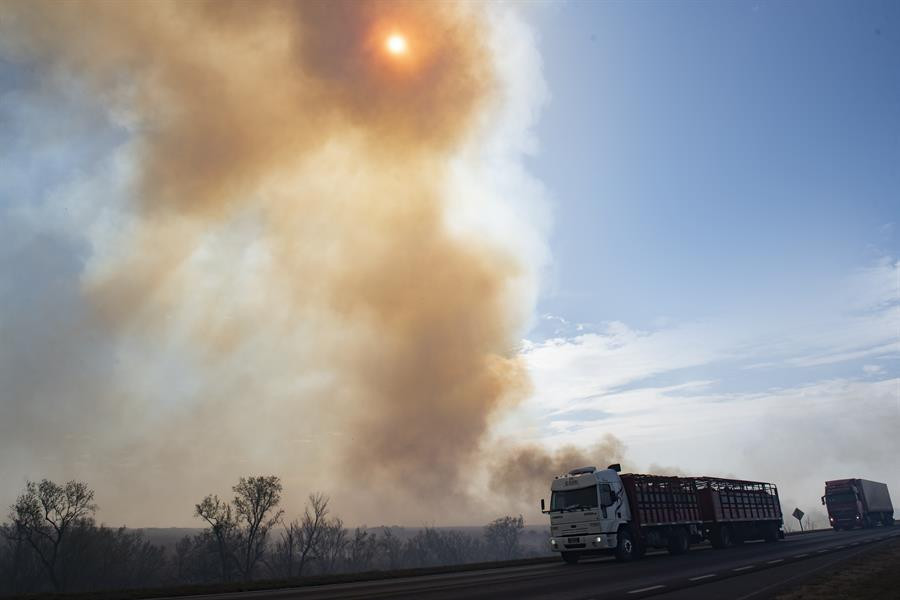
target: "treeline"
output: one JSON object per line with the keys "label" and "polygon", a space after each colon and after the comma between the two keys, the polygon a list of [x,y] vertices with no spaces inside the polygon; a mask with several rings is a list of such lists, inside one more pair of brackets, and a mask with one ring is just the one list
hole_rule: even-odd
{"label": "treeline", "polygon": [[61,485],[48,480],[29,482],[10,509],[6,523],[0,525],[0,595],[47,591],[92,591],[242,581],[424,567],[520,558],[540,554],[522,544],[523,516],[497,518],[476,534],[450,529],[425,528],[403,540],[392,528],[346,528],[339,517],[332,515],[326,495],[311,494],[303,514],[289,520],[281,509],[282,485],[277,476],[253,476],[239,479],[230,501],[211,494],[194,506],[194,515],[207,525],[200,533],[185,536],[169,549],[152,543],[142,531],[110,528],[95,523],[94,492],[85,483],[72,481]]}

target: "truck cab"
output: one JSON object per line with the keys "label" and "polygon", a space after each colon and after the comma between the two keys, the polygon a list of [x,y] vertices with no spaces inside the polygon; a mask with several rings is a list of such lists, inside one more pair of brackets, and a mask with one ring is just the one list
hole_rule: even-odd
{"label": "truck cab", "polygon": [[879,523],[885,526],[892,526],[894,522],[893,517],[894,512],[887,484],[856,478],[826,481],[825,494],[822,498],[822,504],[826,506],[831,526],[835,529],[848,529],[856,527],[872,527]]}
{"label": "truck cab", "polygon": [[822,503],[827,507],[830,525],[836,530],[863,526],[861,520],[864,512],[857,489],[852,479],[847,480],[839,480],[826,482],[825,494],[822,498]]}
{"label": "truck cab", "polygon": [[[619,542],[618,535],[620,526],[629,522],[631,516],[622,481],[617,470],[618,465],[598,471],[595,467],[584,467],[571,470],[567,474],[554,478],[551,484],[550,508],[544,510],[550,517],[550,544],[553,551],[560,552],[564,561],[571,563],[577,562],[580,557],[616,551]],[[542,508],[546,507],[542,499]]]}

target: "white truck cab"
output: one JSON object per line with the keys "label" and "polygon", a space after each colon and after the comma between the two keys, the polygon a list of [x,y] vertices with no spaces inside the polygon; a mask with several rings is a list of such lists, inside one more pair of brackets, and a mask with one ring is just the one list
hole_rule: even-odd
{"label": "white truck cab", "polygon": [[[555,477],[551,484],[551,496],[549,510],[541,500],[542,510],[550,515],[551,534],[550,543],[552,550],[560,552],[566,562],[576,563],[581,556],[618,551],[620,527],[631,520],[630,508],[619,472],[619,465],[611,465],[608,469],[598,470],[593,466],[574,469],[564,475]],[[630,544],[632,540],[623,540]]]}

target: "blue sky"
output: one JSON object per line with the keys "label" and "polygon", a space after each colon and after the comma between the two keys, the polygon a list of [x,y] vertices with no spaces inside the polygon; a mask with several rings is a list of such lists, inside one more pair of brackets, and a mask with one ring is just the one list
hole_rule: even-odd
{"label": "blue sky", "polygon": [[796,296],[815,296],[832,280],[885,254],[896,254],[898,240],[892,226],[900,216],[900,8],[893,2],[692,2],[570,2],[545,11],[537,24],[545,74],[552,98],[536,128],[542,151],[528,165],[550,190],[556,208],[552,246],[554,269],[540,310],[578,321],[623,320],[638,326],[652,325],[657,318],[703,318],[750,303],[777,304]]}
{"label": "blue sky", "polygon": [[551,263],[538,304],[539,317],[523,351],[535,381],[535,395],[525,403],[525,418],[508,422],[503,431],[512,436],[529,430],[550,449],[572,441],[586,446],[610,432],[625,442],[631,468],[714,473],[773,479],[783,484],[783,500],[814,514],[822,480],[857,473],[898,486],[900,407],[900,270],[897,227],[900,223],[900,4],[888,2],[572,2],[552,5],[535,20],[550,99],[535,130],[540,148],[527,165],[546,187],[555,215],[550,241]]}

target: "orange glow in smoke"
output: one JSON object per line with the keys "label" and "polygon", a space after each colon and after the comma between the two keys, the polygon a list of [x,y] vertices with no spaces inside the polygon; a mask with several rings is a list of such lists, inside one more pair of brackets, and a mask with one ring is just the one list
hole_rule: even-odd
{"label": "orange glow in smoke", "polygon": [[394,33],[388,37],[385,43],[386,48],[389,53],[395,55],[401,55],[407,53],[407,43],[406,38],[399,34]]}

